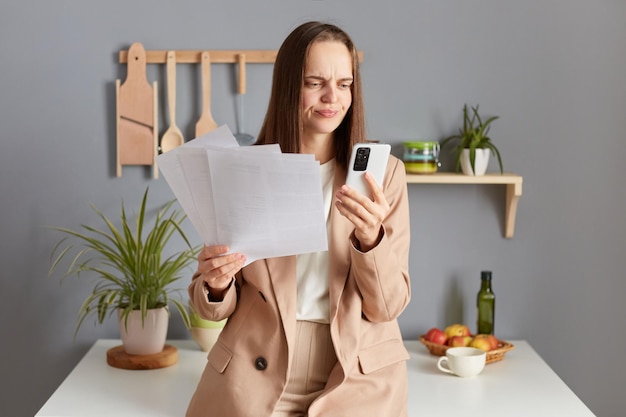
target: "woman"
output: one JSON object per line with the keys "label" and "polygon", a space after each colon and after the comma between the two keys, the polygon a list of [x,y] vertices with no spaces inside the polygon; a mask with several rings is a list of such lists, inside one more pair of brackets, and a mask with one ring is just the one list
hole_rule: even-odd
{"label": "woman", "polygon": [[382,188],[366,175],[373,199],[345,186],[345,181],[352,144],[365,141],[364,116],[357,52],[349,36],[336,26],[311,21],[298,27],[286,38],[277,55],[268,110],[257,144],[278,143],[283,152],[312,153],[320,163],[330,249],[326,252],[260,260],[243,267],[245,256],[237,253],[225,255],[229,249],[224,246],[205,247],[198,257],[198,269],[189,288],[191,302],[200,315],[210,320],[229,319],[218,340],[208,356],[208,362],[188,409],[187,417],[217,416],[221,417],[356,416],[395,417],[406,416],[407,379],[405,362],[409,356],[403,345],[397,319],[410,300],[410,284],[408,272],[409,232],[409,214],[404,166],[396,157],[390,156]]}

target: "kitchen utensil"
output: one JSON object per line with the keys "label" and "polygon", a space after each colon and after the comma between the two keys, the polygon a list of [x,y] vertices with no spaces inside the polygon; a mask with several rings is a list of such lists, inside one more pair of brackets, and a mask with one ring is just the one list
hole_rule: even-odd
{"label": "kitchen utensil", "polygon": [[212,117],[211,110],[211,60],[209,51],[204,51],[201,55],[201,71],[202,93],[202,108],[201,115],[196,124],[195,133],[197,138],[202,135],[219,127]]}
{"label": "kitchen utensil", "polygon": [[234,135],[237,141],[240,146],[245,146],[253,144],[256,140],[253,136],[246,133],[242,133],[244,121],[244,103],[243,101],[246,90],[246,61],[245,54],[238,54],[237,58],[238,62],[238,89],[237,106],[238,104],[237,113],[237,133]]}
{"label": "kitchen utensil", "polygon": [[175,121],[176,117],[176,55],[175,51],[168,51],[166,64],[167,90],[169,117],[170,126],[163,135],[161,139],[161,151],[166,152],[184,143],[184,139],[182,133],[177,126]]}
{"label": "kitchen utensil", "polygon": [[146,53],[141,43],[134,43],[129,47],[127,65],[127,77],[123,84],[116,79],[116,142],[117,147],[116,164],[116,174],[120,178],[122,165],[153,165],[153,177],[158,178],[158,170],[155,163],[155,158],[157,154],[158,139],[157,96],[157,81],[153,82],[152,86],[148,83],[146,75]]}

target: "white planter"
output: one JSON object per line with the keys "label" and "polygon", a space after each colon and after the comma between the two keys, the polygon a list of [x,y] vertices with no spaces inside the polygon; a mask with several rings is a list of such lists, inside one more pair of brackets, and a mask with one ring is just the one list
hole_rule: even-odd
{"label": "white planter", "polygon": [[128,317],[126,326],[124,320],[121,316],[121,310],[118,310],[118,314],[120,334],[124,348],[127,354],[140,355],[147,355],[159,353],[163,350],[166,340],[169,321],[169,313],[167,307],[157,309],[148,310],[147,315],[142,326],[141,312],[137,310],[131,312]]}
{"label": "white planter", "polygon": [[217,340],[221,332],[227,321],[227,319],[219,321],[212,321],[203,319],[191,308],[190,313],[191,327],[190,332],[193,339],[200,347],[202,351],[209,352]]}
{"label": "white planter", "polygon": [[490,149],[475,149],[475,159],[474,163],[475,173],[472,169],[469,156],[470,154],[468,149],[463,149],[460,160],[462,171],[465,175],[476,176],[481,176],[485,174],[489,161],[490,153]]}
{"label": "white planter", "polygon": [[190,330],[191,335],[194,341],[198,344],[202,351],[207,352],[211,350],[213,346],[216,342],[222,330],[222,327],[210,328],[195,327],[191,327]]}

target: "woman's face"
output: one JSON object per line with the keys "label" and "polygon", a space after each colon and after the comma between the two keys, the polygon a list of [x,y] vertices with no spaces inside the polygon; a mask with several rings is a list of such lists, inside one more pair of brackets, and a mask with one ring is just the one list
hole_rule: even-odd
{"label": "woman's face", "polygon": [[320,134],[331,134],[341,123],[352,103],[351,87],[353,80],[352,58],[348,49],[343,43],[335,41],[318,41],[311,45],[307,59],[302,90],[302,107],[304,135],[310,137]]}

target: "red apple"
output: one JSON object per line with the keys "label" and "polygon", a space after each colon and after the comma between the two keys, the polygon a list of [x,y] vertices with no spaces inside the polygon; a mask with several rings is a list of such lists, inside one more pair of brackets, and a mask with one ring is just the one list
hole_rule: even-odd
{"label": "red apple", "polygon": [[452,336],[452,337],[448,339],[448,346],[455,347],[465,347],[469,345],[472,340],[472,336],[462,336],[456,335],[458,336]]}
{"label": "red apple", "polygon": [[441,329],[434,327],[430,329],[429,329],[425,336],[426,340],[433,343],[445,345],[447,340],[447,336],[446,335]]}
{"label": "red apple", "polygon": [[469,347],[473,347],[482,350],[486,352],[490,350],[491,350],[492,344],[490,340],[485,336],[487,335],[476,335],[471,341],[469,345]]}
{"label": "red apple", "polygon": [[460,324],[452,324],[447,327],[444,331],[449,340],[452,336],[470,336],[470,330],[466,325]]}
{"label": "red apple", "polygon": [[499,346],[499,342],[497,338],[493,335],[488,335],[486,336],[490,339],[492,346],[492,350],[495,349],[497,349]]}
{"label": "red apple", "polygon": [[479,334],[474,337],[469,345],[470,347],[474,347],[485,351],[489,351],[498,348],[498,340],[492,335],[483,334]]}

